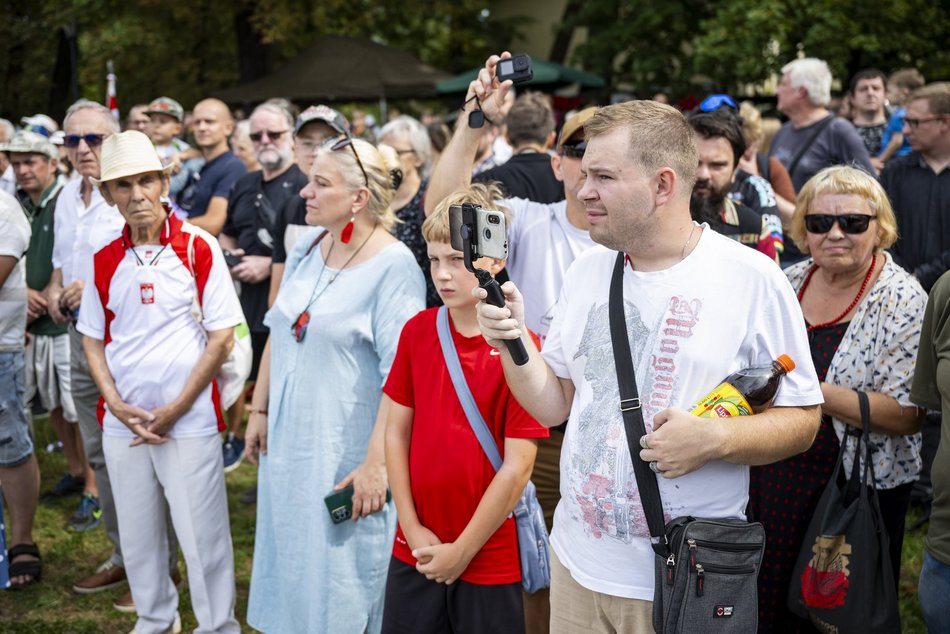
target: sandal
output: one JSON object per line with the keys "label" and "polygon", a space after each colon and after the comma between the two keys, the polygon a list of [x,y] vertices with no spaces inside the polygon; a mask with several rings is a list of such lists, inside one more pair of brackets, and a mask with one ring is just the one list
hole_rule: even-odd
{"label": "sandal", "polygon": [[[40,559],[40,553],[36,544],[18,544],[9,549],[8,553],[9,571],[9,576],[11,580],[16,577],[23,576],[28,576],[32,579],[26,583],[14,584],[11,583],[10,589],[15,589],[22,588],[33,583],[40,581],[42,576],[42,563]],[[37,558],[36,560],[17,561],[12,561],[16,558],[23,556],[33,556]]]}

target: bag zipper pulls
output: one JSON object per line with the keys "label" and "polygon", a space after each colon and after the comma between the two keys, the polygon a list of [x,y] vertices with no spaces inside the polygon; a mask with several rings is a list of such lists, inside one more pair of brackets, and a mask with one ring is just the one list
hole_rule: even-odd
{"label": "bag zipper pulls", "polygon": [[666,562],[667,572],[667,585],[673,585],[674,574],[675,564],[675,557],[673,553],[671,553]]}
{"label": "bag zipper pulls", "polygon": [[689,564],[692,568],[696,566],[696,558],[697,546],[695,540],[691,538],[687,540],[689,551]]}
{"label": "bag zipper pulls", "polygon": [[703,596],[704,574],[704,569],[702,565],[697,563],[695,567],[697,575],[696,596],[699,597]]}

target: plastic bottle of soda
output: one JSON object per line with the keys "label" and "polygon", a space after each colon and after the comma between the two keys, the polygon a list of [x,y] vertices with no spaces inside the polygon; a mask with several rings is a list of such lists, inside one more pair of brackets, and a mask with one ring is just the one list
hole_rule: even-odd
{"label": "plastic bottle of soda", "polygon": [[702,417],[718,417],[741,416],[761,412],[769,407],[777,391],[781,378],[795,368],[795,363],[789,356],[783,354],[770,364],[740,369],[729,376],[707,395],[691,410],[692,414]]}

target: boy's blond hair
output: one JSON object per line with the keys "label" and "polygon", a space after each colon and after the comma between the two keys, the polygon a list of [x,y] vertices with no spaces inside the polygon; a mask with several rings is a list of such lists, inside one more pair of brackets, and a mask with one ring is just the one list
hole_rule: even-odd
{"label": "boy's blond hair", "polygon": [[449,208],[453,205],[465,203],[474,203],[485,209],[490,209],[502,212],[506,218],[506,226],[511,224],[511,211],[501,204],[502,192],[498,185],[494,183],[473,183],[466,187],[455,191],[444,198],[422,224],[421,231],[424,238],[428,243],[437,242],[451,244],[449,217]]}

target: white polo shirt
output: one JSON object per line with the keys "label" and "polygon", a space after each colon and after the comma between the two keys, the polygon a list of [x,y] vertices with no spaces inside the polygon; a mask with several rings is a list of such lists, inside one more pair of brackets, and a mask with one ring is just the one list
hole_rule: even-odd
{"label": "white polo shirt", "polygon": [[120,235],[125,222],[117,208],[108,205],[102,197],[97,186],[93,187],[89,207],[84,204],[81,194],[82,178],[69,182],[64,186],[58,199],[54,213],[54,245],[52,257],[53,266],[62,270],[63,286],[66,287],[78,278],[84,280],[90,277],[93,255]]}
{"label": "white polo shirt", "polygon": [[[84,335],[104,341],[107,365],[123,401],[150,411],[174,400],[183,390],[207,343],[206,332],[237,326],[244,318],[229,272],[217,242],[209,233],[171,216],[166,222],[159,245],[132,246],[127,230],[94,255],[94,276],[86,281],[77,329]],[[172,439],[210,435],[225,430],[216,385],[213,381],[196,400],[193,406],[170,430]],[[99,415],[104,435],[133,437],[129,429],[101,404]],[[187,250],[190,234],[194,234],[194,277],[189,268]],[[196,297],[203,309],[203,324],[199,324],[193,311]]]}

